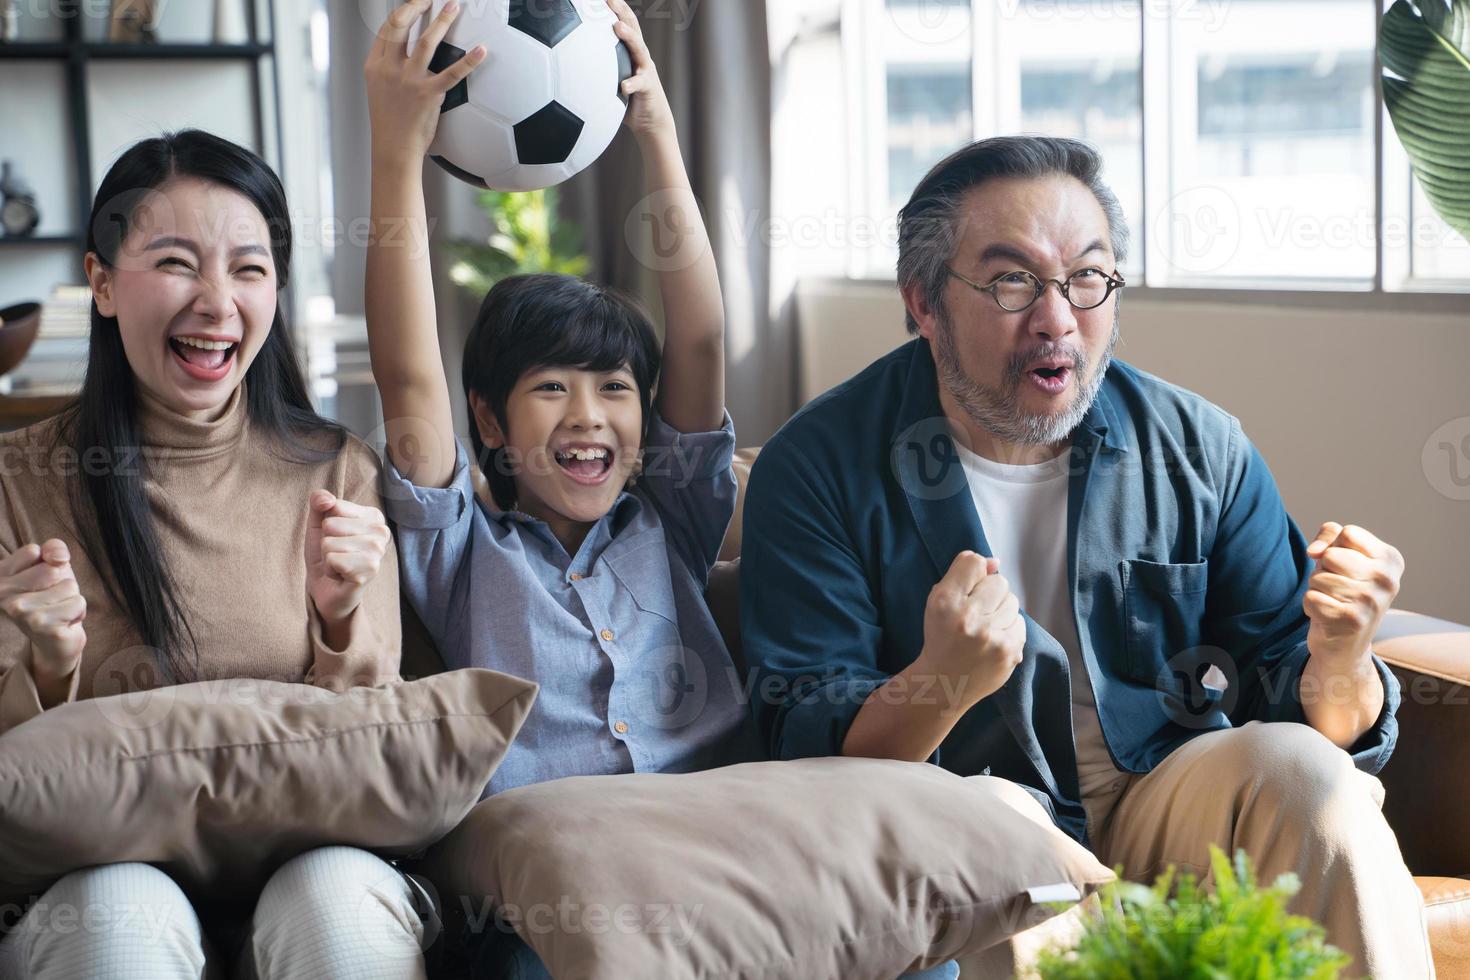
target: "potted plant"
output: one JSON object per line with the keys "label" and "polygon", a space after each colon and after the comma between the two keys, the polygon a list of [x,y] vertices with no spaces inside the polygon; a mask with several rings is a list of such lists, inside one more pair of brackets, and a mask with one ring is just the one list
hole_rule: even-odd
{"label": "potted plant", "polygon": [[1288,914],[1285,906],[1300,884],[1294,875],[1282,875],[1269,887],[1259,887],[1244,851],[1237,852],[1233,864],[1221,849],[1211,846],[1214,890],[1204,889],[1194,875],[1169,869],[1151,887],[1124,881],[1121,876],[1100,892],[1101,908],[1073,950],[1043,952],[1036,969],[1040,977],[1047,980],[1334,980],[1351,958],[1325,942],[1323,929],[1304,917]]}
{"label": "potted plant", "polygon": [[473,293],[478,301],[499,280],[513,275],[544,272],[583,276],[588,269],[588,260],[582,250],[582,236],[579,227],[559,219],[557,193],[555,188],[528,192],[481,191],[477,197],[478,203],[491,222],[493,231],[485,242],[458,241],[447,244],[446,250],[452,260],[450,275],[453,281]]}

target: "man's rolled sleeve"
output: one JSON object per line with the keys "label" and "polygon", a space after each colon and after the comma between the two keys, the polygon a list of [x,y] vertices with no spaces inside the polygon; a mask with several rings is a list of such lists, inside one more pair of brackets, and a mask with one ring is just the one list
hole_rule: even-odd
{"label": "man's rolled sleeve", "polygon": [[[1211,555],[1206,614],[1206,641],[1227,650],[1237,666],[1235,705],[1230,718],[1238,725],[1251,720],[1308,723],[1300,698],[1301,681],[1310,655],[1305,639],[1310,625],[1302,604],[1315,565],[1306,555],[1307,541],[1287,513],[1265,460],[1233,419],[1221,515]],[[1373,657],[1384,687],[1384,707],[1377,722],[1350,750],[1357,767],[1376,774],[1388,760],[1397,737],[1396,711],[1400,700],[1399,686],[1384,663]]]}

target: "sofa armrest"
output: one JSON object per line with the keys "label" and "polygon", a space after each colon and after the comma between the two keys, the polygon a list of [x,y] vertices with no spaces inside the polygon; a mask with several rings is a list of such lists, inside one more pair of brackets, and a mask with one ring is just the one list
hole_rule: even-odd
{"label": "sofa armrest", "polygon": [[1387,615],[1374,644],[1374,651],[1390,666],[1402,685],[1402,703],[1398,713],[1400,733],[1395,751],[1380,775],[1386,790],[1384,812],[1398,838],[1407,865],[1417,875],[1461,876],[1470,873],[1470,626],[1394,610]]}

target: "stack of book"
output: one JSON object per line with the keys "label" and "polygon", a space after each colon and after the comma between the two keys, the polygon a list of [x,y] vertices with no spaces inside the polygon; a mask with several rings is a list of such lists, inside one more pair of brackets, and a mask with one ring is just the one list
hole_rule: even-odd
{"label": "stack of book", "polygon": [[21,397],[72,395],[79,390],[85,371],[90,333],[91,291],[86,286],[60,286],[43,304],[40,329],[35,342],[20,365],[0,380],[0,393]]}

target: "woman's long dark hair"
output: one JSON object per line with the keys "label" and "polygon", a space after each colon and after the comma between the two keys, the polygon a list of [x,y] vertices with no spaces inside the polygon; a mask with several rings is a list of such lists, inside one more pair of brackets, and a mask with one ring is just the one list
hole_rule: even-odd
{"label": "woman's long dark hair", "polygon": [[[93,301],[88,365],[79,398],[61,417],[58,438],[85,460],[90,448],[100,446],[110,466],[80,467],[71,505],[77,529],[113,600],[126,610],[166,678],[178,682],[198,675],[198,648],[176,584],[171,578],[145,491],[146,460],[133,450],[145,443],[138,419],[138,391],[115,318],[103,316]],[[113,269],[141,204],[151,192],[177,176],[196,178],[236,191],[251,201],[267,222],[279,289],[288,282],[292,240],[287,201],[279,178],[261,158],[243,147],[196,129],[145,140],[129,148],[111,167],[98,190],[88,226],[87,249]],[[282,449],[282,457],[305,463],[335,458],[347,441],[346,431],[313,410],[292,339],[279,305],[268,335],[246,374],[244,398],[249,425]]]}

